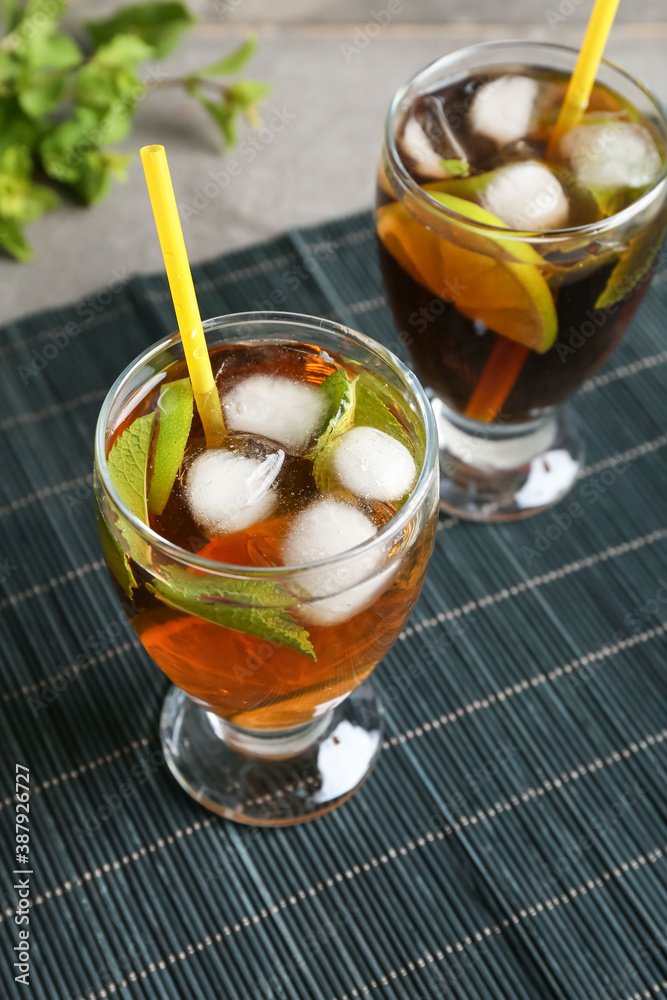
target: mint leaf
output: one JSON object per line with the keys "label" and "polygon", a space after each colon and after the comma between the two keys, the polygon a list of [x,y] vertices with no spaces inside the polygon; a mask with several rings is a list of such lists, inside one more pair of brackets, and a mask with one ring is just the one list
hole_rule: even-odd
{"label": "mint leaf", "polygon": [[146,500],[146,483],[149,451],[156,417],[154,412],[138,418],[120,434],[109,453],[107,464],[112,481],[123,503],[142,521],[147,524],[148,520]]}
{"label": "mint leaf", "polygon": [[8,253],[16,259],[22,261],[30,261],[33,257],[33,252],[23,233],[22,225],[15,220],[4,217],[0,214],[0,246]]}
{"label": "mint leaf", "polygon": [[40,75],[26,83],[20,91],[18,98],[21,109],[32,118],[39,118],[56,109],[60,104],[63,98],[68,81],[64,75]]}
{"label": "mint leaf", "polygon": [[[357,379],[354,426],[371,426],[388,434],[405,446],[415,459],[415,442],[406,429],[406,424],[423,443],[423,432],[417,421],[409,414],[407,402],[398,391],[368,371],[361,371]],[[400,418],[395,414],[400,413]]]}
{"label": "mint leaf", "polygon": [[94,57],[92,64],[112,68],[120,68],[133,67],[152,56],[153,52],[152,48],[139,37],[132,34],[118,34],[107,43],[99,48]]}
{"label": "mint leaf", "polygon": [[135,35],[151,48],[153,56],[161,58],[173,50],[183,35],[194,22],[194,18],[184,4],[177,2],[150,2],[123,8],[107,20],[87,22],[86,29],[96,46],[103,45],[120,33]]}
{"label": "mint leaf", "polygon": [[440,165],[453,177],[468,177],[470,173],[470,167],[467,161],[460,159],[440,159]]}
{"label": "mint leaf", "polygon": [[167,503],[179,469],[182,463],[191,425],[193,412],[193,389],[188,377],[169,383],[161,389],[158,404],[158,432],[151,483],[148,495],[148,511],[155,514],[161,514]]}
{"label": "mint leaf", "polygon": [[191,79],[197,79],[208,76],[216,76],[231,75],[239,71],[247,62],[255,52],[257,44],[256,38],[253,36],[244,41],[239,47],[226,57],[189,75]]}
{"label": "mint leaf", "polygon": [[253,106],[270,92],[271,88],[270,84],[261,81],[249,80],[243,80],[226,88],[226,94],[227,100],[235,105],[239,109],[244,111]]}
{"label": "mint leaf", "polygon": [[215,102],[201,95],[197,95],[197,99],[217,124],[228,147],[235,147],[237,139],[236,117],[240,110],[229,104],[224,101],[221,103]]}
{"label": "mint leaf", "polygon": [[0,0],[0,10],[2,14],[3,24],[5,35],[11,33],[20,21],[22,16],[22,7],[19,0]]}
{"label": "mint leaf", "polygon": [[137,585],[128,557],[120,542],[112,532],[104,517],[100,514],[97,519],[100,539],[105,560],[110,571],[117,581],[121,588],[130,600]]}
{"label": "mint leaf", "polygon": [[313,660],[317,658],[307,631],[297,624],[284,605],[288,603],[297,603],[278,585],[264,580],[236,580],[219,577],[204,577],[185,569],[171,567],[160,570],[163,579],[156,577],[148,587],[164,603],[177,610],[194,615],[224,627],[262,638],[304,654]]}
{"label": "mint leaf", "polygon": [[313,459],[313,477],[320,492],[330,492],[337,486],[329,471],[331,457],[341,436],[354,425],[356,379],[351,381],[346,371],[339,369],[328,376],[320,385],[319,391],[325,394],[328,402],[327,422],[315,445],[307,457]]}
{"label": "mint leaf", "polygon": [[646,275],[654,264],[661,250],[667,229],[665,224],[660,219],[657,225],[651,226],[647,231],[636,236],[631,240],[629,249],[623,253],[609,276],[605,288],[596,301],[595,308],[600,309],[608,308],[622,301]]}
{"label": "mint leaf", "polygon": [[325,395],[328,405],[325,429],[320,434],[316,443],[307,457],[314,459],[321,452],[330,445],[335,438],[353,426],[353,421],[355,397],[355,380],[351,382],[345,370],[339,369],[328,376],[319,386],[319,391]]}
{"label": "mint leaf", "polygon": [[76,41],[68,35],[59,34],[55,35],[38,35],[31,39],[26,51],[26,60],[31,69],[55,69],[63,70],[72,68],[79,65],[83,60],[83,55]]}

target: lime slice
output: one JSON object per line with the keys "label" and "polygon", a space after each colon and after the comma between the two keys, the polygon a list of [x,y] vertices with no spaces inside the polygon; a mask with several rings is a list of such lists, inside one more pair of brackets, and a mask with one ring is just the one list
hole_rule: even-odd
{"label": "lime slice", "polygon": [[[542,258],[530,244],[493,234],[479,233],[452,222],[447,224],[452,240],[437,235],[412,216],[402,204],[392,204],[378,210],[378,234],[388,251],[412,278],[437,296],[452,301],[460,312],[496,332],[539,353],[545,353],[553,344],[557,334],[557,318],[552,294],[540,268],[545,265]],[[501,229],[509,228],[504,222],[477,204],[446,193],[433,191],[432,196],[449,210],[474,222]]]}
{"label": "lime slice", "polygon": [[667,229],[661,217],[657,223],[635,237],[630,241],[628,249],[623,253],[611,273],[604,290],[595,302],[595,309],[604,309],[612,307],[626,298],[638,283],[643,280],[654,264],[661,250]]}
{"label": "lime slice", "polygon": [[157,441],[153,465],[153,471],[148,496],[148,509],[150,513],[161,515],[167,503],[180,466],[183,460],[193,414],[193,393],[190,379],[186,378],[166,384],[161,391],[158,404],[159,417]]}

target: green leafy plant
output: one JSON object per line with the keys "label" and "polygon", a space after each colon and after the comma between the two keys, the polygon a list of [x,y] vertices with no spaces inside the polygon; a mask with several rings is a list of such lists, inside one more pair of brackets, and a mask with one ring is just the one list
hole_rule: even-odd
{"label": "green leafy plant", "polygon": [[24,226],[58,205],[58,187],[88,205],[105,197],[113,179],[123,180],[129,156],[107,148],[123,139],[130,131],[137,107],[151,89],[167,86],[179,87],[195,97],[216,123],[227,146],[236,143],[238,118],[242,115],[254,126],[260,122],[257,107],[270,85],[251,79],[222,84],[219,78],[238,74],[255,51],[256,41],[251,37],[229,55],[184,77],[142,80],[137,68],[148,60],[159,60],[172,51],[195,20],[185,5],[179,2],[149,2],[122,8],[109,19],[85,23],[85,37],[80,42],[62,29],[60,23],[67,10],[67,0],[0,0],[5,35],[0,42],[0,247],[19,260],[31,259],[32,250],[24,235]]}

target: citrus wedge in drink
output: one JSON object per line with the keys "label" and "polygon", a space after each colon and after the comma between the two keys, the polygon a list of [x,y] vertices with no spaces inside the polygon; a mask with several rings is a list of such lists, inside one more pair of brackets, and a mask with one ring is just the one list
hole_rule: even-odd
{"label": "citrus wedge in drink", "polygon": [[[378,209],[378,233],[386,248],[410,276],[438,297],[452,301],[460,312],[496,332],[539,353],[544,353],[553,345],[557,332],[557,318],[552,294],[541,269],[545,265],[537,251],[529,244],[449,221],[448,226],[451,239],[438,235],[413,216],[403,205],[396,203]],[[473,223],[496,229],[509,229],[503,221],[477,204],[446,193],[432,191],[431,196],[450,211]]]}

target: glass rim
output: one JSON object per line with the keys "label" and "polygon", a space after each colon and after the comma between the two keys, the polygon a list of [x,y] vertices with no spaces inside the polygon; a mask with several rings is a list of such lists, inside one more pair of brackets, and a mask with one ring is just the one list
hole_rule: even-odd
{"label": "glass rim", "polygon": [[319,329],[350,338],[376,355],[400,377],[413,394],[426,437],[423,460],[415,486],[403,507],[368,540],[348,550],[315,562],[285,566],[257,567],[235,565],[201,557],[169,541],[139,519],[122,501],[113,483],[107,466],[106,447],[107,427],[111,409],[119,393],[132,376],[154,357],[180,341],[180,331],[169,334],[148,347],[126,366],[111,386],[102,404],[96,425],[94,447],[94,462],[104,491],[125,521],[153,548],[189,566],[226,576],[240,578],[273,579],[311,571],[352,560],[385,544],[387,539],[405,527],[427,498],[433,477],[437,474],[438,440],[434,414],[424,389],[412,371],[395,355],[377,341],[341,323],[300,313],[251,311],[221,315],[204,320],[202,325],[205,333],[242,323],[288,323],[315,331]]}
{"label": "glass rim", "polygon": [[[639,199],[615,214],[597,222],[574,227],[541,231],[522,230],[485,225],[447,209],[416,182],[404,165],[396,147],[393,125],[399,106],[412,85],[436,66],[460,57],[517,46],[578,56],[579,50],[571,46],[521,39],[497,39],[459,48],[434,60],[414,73],[397,90],[390,105],[385,122],[385,143],[392,165],[403,187],[436,214],[453,222],[462,228],[478,233],[501,234],[506,240],[527,241],[534,243],[551,243],[587,236],[596,237],[628,221],[652,202],[660,186],[667,187],[667,155],[664,159],[661,170],[651,187]],[[659,114],[667,132],[667,110],[652,89],[631,72],[610,59],[602,58],[601,63],[623,77],[644,93]]]}

